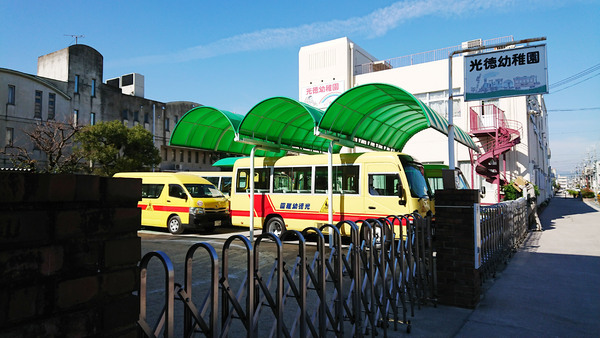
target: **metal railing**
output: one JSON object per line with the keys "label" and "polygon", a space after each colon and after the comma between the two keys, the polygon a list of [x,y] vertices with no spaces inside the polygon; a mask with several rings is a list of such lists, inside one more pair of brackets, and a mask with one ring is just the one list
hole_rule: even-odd
{"label": "metal railing", "polygon": [[495,275],[496,270],[500,264],[505,264],[513,253],[520,247],[527,233],[528,227],[528,210],[527,201],[524,197],[517,200],[503,202],[493,205],[481,207],[480,218],[480,230],[481,240],[480,244],[481,252],[481,267],[482,275],[487,277]]}
{"label": "metal railing", "polygon": [[519,135],[522,133],[522,125],[519,121],[507,119],[504,111],[500,109],[494,104],[489,104],[470,107],[470,129],[471,133],[474,133],[490,131],[495,131],[500,128],[505,128],[513,130]]}
{"label": "metal railing", "polygon": [[[269,233],[261,234],[253,244],[245,236],[235,235],[225,241],[220,262],[214,248],[209,243],[197,243],[190,247],[186,256],[184,283],[180,285],[173,282],[174,269],[170,260],[163,252],[148,252],[141,261],[140,306],[139,328],[142,336],[173,336],[176,322],[174,314],[176,308],[183,309],[182,335],[186,337],[198,335],[213,337],[244,334],[248,337],[271,336],[286,337],[364,336],[382,334],[386,336],[389,329],[398,330],[400,324],[410,333],[411,325],[407,317],[408,310],[414,317],[414,307],[427,302],[435,302],[435,290],[431,219],[415,214],[357,221],[344,221],[337,224],[308,228],[303,231],[286,231],[281,238]],[[150,328],[146,314],[147,297],[146,292],[147,265],[153,257],[160,260],[166,277],[162,293],[163,309],[154,326]],[[210,280],[207,290],[195,290],[197,283],[192,277],[192,267],[195,254],[200,247],[205,250],[211,265],[202,275]],[[307,247],[307,237],[315,238],[314,254],[311,258]],[[234,264],[230,260],[231,250],[235,247],[237,259],[246,262]],[[295,253],[295,258],[289,259],[284,253]],[[343,240],[342,234],[350,236]],[[267,257],[274,257],[272,263]]]}
{"label": "metal railing", "polygon": [[[450,53],[461,50],[466,48],[462,45],[448,47],[414,54],[389,59],[385,60],[356,65],[354,68],[354,75],[359,75],[388,69],[397,68],[419,64],[447,59]],[[483,39],[482,46],[494,45],[506,42],[510,42],[514,41],[513,36],[505,36],[492,39],[484,40]],[[481,50],[480,52],[485,52],[490,50]]]}

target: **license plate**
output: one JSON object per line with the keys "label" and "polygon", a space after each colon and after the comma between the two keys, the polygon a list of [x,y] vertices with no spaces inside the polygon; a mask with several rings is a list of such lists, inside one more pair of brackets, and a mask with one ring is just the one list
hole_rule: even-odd
{"label": "license plate", "polygon": [[221,220],[217,220],[214,222],[214,226],[221,226]]}

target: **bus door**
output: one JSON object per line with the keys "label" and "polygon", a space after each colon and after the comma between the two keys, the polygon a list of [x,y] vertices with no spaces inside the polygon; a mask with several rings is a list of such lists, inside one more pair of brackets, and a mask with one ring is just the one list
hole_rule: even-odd
{"label": "bus door", "polygon": [[402,205],[406,198],[400,178],[398,165],[393,164],[380,163],[376,164],[366,164],[366,184],[364,197],[364,208],[368,213],[374,217],[384,217],[390,215],[397,215],[405,213],[405,207]]}

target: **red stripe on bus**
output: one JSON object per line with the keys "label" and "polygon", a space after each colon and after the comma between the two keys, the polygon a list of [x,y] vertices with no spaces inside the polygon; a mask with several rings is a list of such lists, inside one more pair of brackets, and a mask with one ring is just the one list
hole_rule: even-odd
{"label": "red stripe on bus", "polygon": [[[256,194],[254,200],[254,217],[265,217],[270,214],[278,214],[285,219],[302,220],[328,221],[328,214],[314,211],[313,212],[309,211],[301,212],[296,211],[276,210],[270,196],[266,194]],[[350,221],[365,220],[371,218],[387,217],[389,215],[373,214],[349,213],[339,214],[341,213],[333,213],[333,221],[337,223],[343,220],[352,220]],[[249,211],[231,209],[231,216],[244,217],[250,217]],[[402,220],[403,225],[406,225],[405,220]]]}
{"label": "red stripe on bus", "polygon": [[[175,212],[182,213],[189,213],[189,207],[179,207],[173,206],[155,205],[150,206],[152,207],[153,211]],[[148,205],[144,204],[138,204],[138,208],[145,210],[147,209]]]}

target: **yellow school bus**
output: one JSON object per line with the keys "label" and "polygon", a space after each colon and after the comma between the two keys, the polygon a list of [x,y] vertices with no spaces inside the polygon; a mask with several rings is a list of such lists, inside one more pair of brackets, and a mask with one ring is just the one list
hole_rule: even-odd
{"label": "yellow school bus", "polygon": [[228,171],[190,171],[185,173],[193,174],[204,178],[209,181],[217,187],[226,197],[230,196],[232,177],[232,172]]}
{"label": "yellow school bus", "polygon": [[142,197],[137,206],[142,209],[142,226],[165,227],[173,234],[182,233],[186,228],[212,231],[215,227],[229,222],[229,211],[228,200],[214,185],[205,179],[196,175],[183,173],[128,172],[115,174],[114,177],[131,178],[142,178]]}
{"label": "yellow school bus", "polygon": [[[347,219],[354,221],[417,212],[424,216],[430,212],[429,205],[430,192],[423,174],[423,167],[409,155],[395,152],[369,152],[363,153],[334,154],[332,159],[333,169],[333,224]],[[328,154],[289,156],[277,158],[255,158],[254,188],[254,219],[255,227],[280,235],[285,230],[302,230],[308,227],[317,227],[328,223]],[[233,170],[233,182],[230,201],[232,224],[239,226],[250,226],[250,187],[249,183],[250,167],[250,158],[243,158],[236,161]]]}

